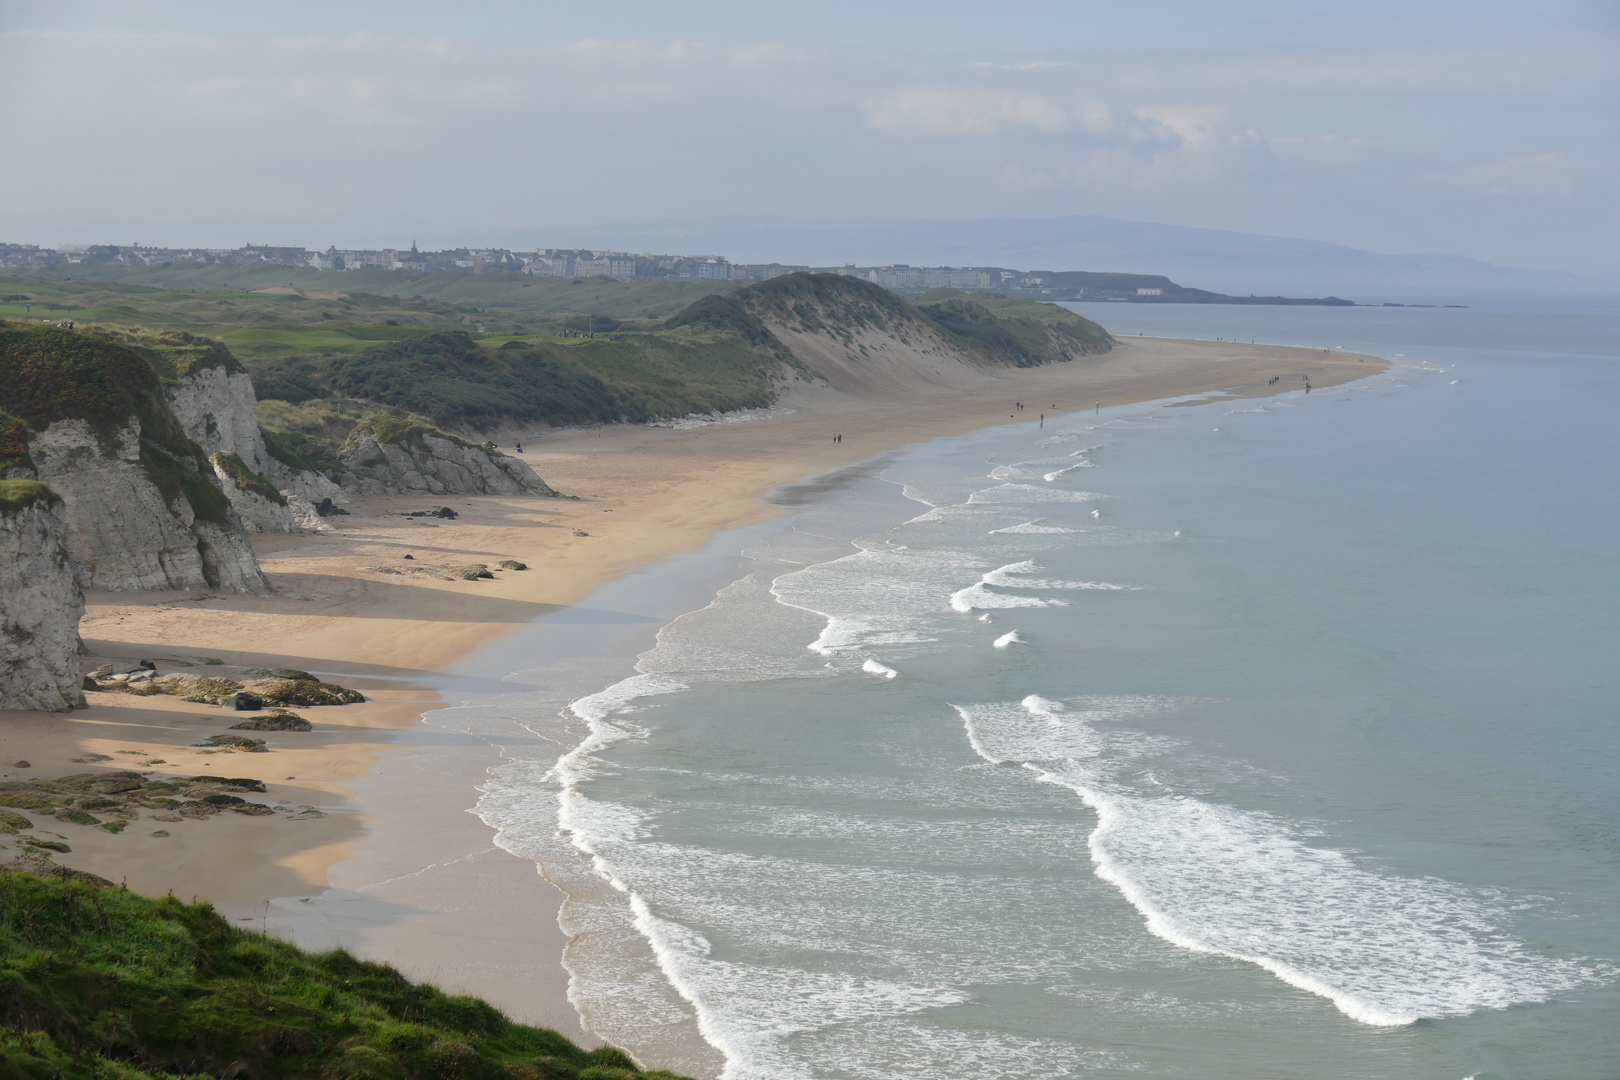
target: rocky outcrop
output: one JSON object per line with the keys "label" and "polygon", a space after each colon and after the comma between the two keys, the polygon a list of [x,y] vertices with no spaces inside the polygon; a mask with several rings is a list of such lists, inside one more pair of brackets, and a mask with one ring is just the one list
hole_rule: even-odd
{"label": "rocky outcrop", "polygon": [[196,367],[177,381],[164,385],[165,396],[189,438],[198,444],[210,458],[221,451],[231,451],[238,455],[247,469],[260,476],[267,476],[273,460],[267,450],[256,416],[256,398],[250,375],[236,363],[222,363],[218,366]]}
{"label": "rocky outcrop", "polygon": [[555,496],[555,492],[523,461],[474,444],[421,424],[381,417],[359,425],[338,453],[345,469],[337,477],[344,489],[359,496],[423,494],[529,494]]}
{"label": "rocky outcrop", "polygon": [[[241,523],[216,487],[214,501],[201,498],[203,514],[183,489],[166,498],[143,459],[140,420],[130,416],[127,426],[115,432],[112,447],[82,419],[59,420],[29,438],[29,452],[36,474],[63,497],[67,522],[66,546],[81,588],[115,591],[219,588],[238,592],[265,593],[270,591]],[[185,465],[169,458],[163,464],[185,473]],[[193,473],[192,489],[207,480]]]}
{"label": "rocky outcrop", "polygon": [[[247,532],[289,533],[299,528],[281,482],[269,479],[273,474],[286,472],[285,483],[300,489],[308,484],[301,473],[275,460],[268,451],[256,414],[256,396],[250,375],[221,348],[217,364],[193,366],[181,377],[164,385],[164,395],[187,436],[200,446],[209,459],[223,491]],[[337,490],[329,481],[315,486]]]}
{"label": "rocky outcrop", "polygon": [[[66,529],[63,541],[79,587],[118,591],[215,588],[256,594],[270,591],[245,530],[212,466],[170,405],[154,361],[106,335],[0,324],[0,471],[0,476],[43,481],[62,498]],[[207,355],[224,348],[213,342],[197,345],[188,338],[181,344]]]}
{"label": "rocky outcrop", "polygon": [[245,529],[254,533],[289,533],[296,530],[297,524],[288,496],[250,468],[234,450],[221,450],[211,455],[210,463],[225,495]]}
{"label": "rocky outcrop", "polygon": [[63,543],[68,524],[61,499],[45,485],[23,480],[0,480],[0,708],[58,711],[85,706],[80,674],[78,623],[86,606]]}

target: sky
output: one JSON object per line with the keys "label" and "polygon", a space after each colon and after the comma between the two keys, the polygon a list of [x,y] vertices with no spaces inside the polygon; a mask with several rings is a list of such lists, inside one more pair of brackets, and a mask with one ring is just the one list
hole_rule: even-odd
{"label": "sky", "polygon": [[1354,4],[1290,0],[933,3],[887,0],[797,2],[433,3],[280,0],[277,4],[0,0],[0,241],[25,243],[290,244],[317,247],[532,243],[550,227],[577,238],[585,225],[744,215],[796,220],[1029,217],[1084,214],[1311,239],[1397,254],[1440,252],[1528,268],[1620,273],[1620,4],[1612,0],[1360,0]]}

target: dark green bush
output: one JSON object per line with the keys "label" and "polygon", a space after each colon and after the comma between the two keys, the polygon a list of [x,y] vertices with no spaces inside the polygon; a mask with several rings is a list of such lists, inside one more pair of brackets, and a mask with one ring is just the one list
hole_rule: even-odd
{"label": "dark green bush", "polygon": [[553,347],[512,342],[495,351],[481,348],[469,335],[459,330],[412,336],[329,361],[329,383],[336,392],[426,416],[441,424],[478,429],[514,419],[540,419],[557,425],[618,420],[619,405],[601,378],[547,352]]}

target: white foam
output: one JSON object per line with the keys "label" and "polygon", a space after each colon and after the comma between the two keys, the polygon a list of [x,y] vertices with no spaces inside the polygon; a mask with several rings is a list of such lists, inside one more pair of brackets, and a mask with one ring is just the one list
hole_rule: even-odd
{"label": "white foam", "polygon": [[1002,635],[993,642],[994,647],[1000,649],[1004,649],[1013,644],[1019,644],[1024,643],[1024,639],[1020,637],[1018,632],[1015,630]]}
{"label": "white foam", "polygon": [[949,600],[950,608],[961,613],[968,613],[975,610],[1025,608],[1042,608],[1067,606],[1067,602],[1061,599],[1020,596],[992,592],[981,582],[951,594]]}
{"label": "white foam", "polygon": [[862,668],[863,672],[875,675],[879,675],[887,679],[894,679],[899,675],[898,671],[868,657],[863,663]]}
{"label": "white foam", "polygon": [[1048,483],[1056,481],[1072,471],[1095,467],[1090,461],[1081,461],[1057,470],[1045,473],[1042,478]]}
{"label": "white foam", "polygon": [[1344,852],[1306,843],[1286,822],[1132,781],[1144,745],[1097,728],[1163,706],[1148,699],[1100,699],[1076,711],[1033,695],[1014,705],[956,706],[974,752],[990,763],[1019,762],[1039,780],[1073,790],[1099,817],[1089,843],[1097,875],[1120,890],[1155,935],[1182,948],[1252,962],[1299,989],[1321,995],[1358,1023],[1387,1026],[1546,999],[1592,978],[1593,973],[1574,961],[1536,956],[1500,929],[1506,913],[1458,887],[1432,879],[1405,878],[1371,869]]}
{"label": "white foam", "polygon": [[797,969],[737,964],[712,958],[710,943],[701,935],[680,924],[657,916],[641,896],[630,894],[635,926],[647,939],[667,980],[695,1007],[700,1033],[726,1057],[720,1080],[810,1080],[815,1074],[786,1047],[787,1037],[854,1023],[870,1023],[875,1017],[899,1015],[967,1003],[967,995],[954,989],[903,984],[887,980]]}
{"label": "white foam", "polygon": [[1001,534],[1066,534],[1075,533],[1080,530],[1042,523],[1048,519],[1040,518],[1032,521],[1004,528],[989,530],[990,535]]}
{"label": "white foam", "polygon": [[978,610],[1016,608],[1038,608],[1067,606],[1067,601],[1056,598],[1038,598],[990,591],[994,588],[1040,590],[1087,590],[1118,591],[1133,590],[1139,587],[1111,583],[1048,579],[1031,579],[1025,576],[1039,571],[1040,565],[1033,561],[1023,561],[1003,566],[984,574],[979,582],[950,594],[949,604],[952,610],[963,613]]}
{"label": "white foam", "polygon": [[1023,579],[1019,576],[1038,572],[1041,568],[1037,562],[1031,560],[1007,565],[990,572],[981,579],[984,584],[1007,588],[1040,589],[1065,589],[1119,591],[1135,591],[1141,587],[1112,583],[1049,579]]}
{"label": "white foam", "polygon": [[1096,493],[1080,491],[1071,491],[1030,484],[1005,483],[995,487],[973,492],[968,499],[968,504],[996,504],[1034,502],[1090,502],[1105,497]]}

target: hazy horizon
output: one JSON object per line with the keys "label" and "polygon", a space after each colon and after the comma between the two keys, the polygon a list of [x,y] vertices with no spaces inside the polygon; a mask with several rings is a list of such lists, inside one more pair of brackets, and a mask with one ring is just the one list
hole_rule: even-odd
{"label": "hazy horizon", "polygon": [[1308,240],[1386,254],[1442,253],[1504,266],[1588,274],[1620,274],[1615,8],[1598,2],[1360,5],[1352,14],[1325,4],[1254,1],[1212,12],[1187,2],[1133,6],[1026,4],[994,15],[961,4],[820,5],[814,13],[710,2],[674,9],[634,2],[605,13],[551,5],[488,4],[453,12],[416,6],[286,4],[272,12],[187,3],[10,2],[0,13],[0,77],[8,142],[40,151],[0,187],[0,239],[34,243],[402,245],[569,243],[609,225],[761,217],[799,222],[1036,219],[1082,216]]}

